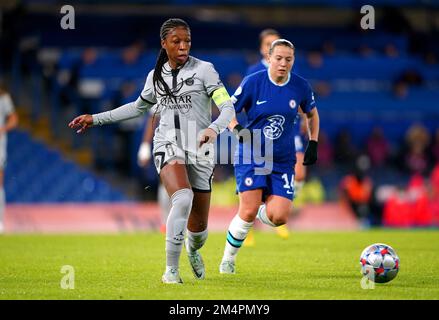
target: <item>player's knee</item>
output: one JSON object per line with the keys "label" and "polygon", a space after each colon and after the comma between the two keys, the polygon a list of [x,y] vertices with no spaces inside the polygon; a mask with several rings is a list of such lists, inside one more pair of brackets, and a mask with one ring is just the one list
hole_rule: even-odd
{"label": "player's knee", "polygon": [[249,206],[241,207],[239,211],[239,214],[242,219],[248,222],[253,221],[255,218],[259,208],[259,206],[251,206],[253,205]]}
{"label": "player's knee", "polygon": [[272,221],[276,226],[280,226],[286,224],[287,222],[287,217],[279,216],[280,217],[274,216],[272,220]]}
{"label": "player's knee", "polygon": [[192,190],[190,189],[185,188],[177,191],[171,196],[172,206],[174,206],[180,208],[184,210],[188,210],[192,207],[192,203],[194,195]]}
{"label": "player's knee", "polygon": [[277,226],[279,226],[287,223],[288,219],[288,214],[290,213],[285,210],[272,210],[272,212],[267,211],[267,216],[269,217],[270,221],[274,223]]}

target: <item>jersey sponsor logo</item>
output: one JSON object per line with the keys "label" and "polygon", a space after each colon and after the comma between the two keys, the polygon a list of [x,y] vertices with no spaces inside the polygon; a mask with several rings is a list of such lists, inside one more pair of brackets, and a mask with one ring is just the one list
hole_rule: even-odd
{"label": "jersey sponsor logo", "polygon": [[257,100],[256,103],[256,105],[260,105],[265,103],[268,101],[265,100],[261,101]]}
{"label": "jersey sponsor logo", "polygon": [[295,109],[297,104],[296,103],[296,102],[293,98],[291,101],[290,99],[289,105],[291,109]]}
{"label": "jersey sponsor logo", "polygon": [[262,129],[265,136],[269,139],[273,140],[277,139],[282,135],[283,131],[284,130],[283,125],[285,122],[285,118],[281,115],[275,115],[268,117],[267,120],[270,123]]}
{"label": "jersey sponsor logo", "polygon": [[245,178],[245,182],[244,180],[245,185],[249,187],[250,186],[253,184],[253,179],[249,177]]}
{"label": "jersey sponsor logo", "polygon": [[171,96],[166,96],[161,99],[159,104],[164,108],[167,108],[173,110],[177,110],[181,113],[184,114],[188,112],[192,109],[192,96],[187,93],[179,96],[169,97]]}

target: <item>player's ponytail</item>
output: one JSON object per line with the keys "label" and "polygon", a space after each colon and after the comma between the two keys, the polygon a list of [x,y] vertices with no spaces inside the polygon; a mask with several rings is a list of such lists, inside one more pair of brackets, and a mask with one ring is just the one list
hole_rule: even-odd
{"label": "player's ponytail", "polygon": [[[172,97],[175,95],[172,92],[172,91],[164,80],[162,76],[162,69],[164,64],[168,61],[168,57],[165,49],[161,48],[159,53],[157,59],[154,69],[153,78],[153,82],[156,94],[161,95],[168,95]],[[165,40],[167,36],[174,28],[179,27],[183,27],[190,31],[189,25],[185,21],[181,19],[175,18],[166,20],[161,27],[160,32],[160,36],[161,40]],[[159,92],[165,92],[163,94]]]}
{"label": "player's ponytail", "polygon": [[156,93],[157,94],[161,95],[163,94],[159,92],[165,92],[165,95],[173,96],[173,95],[169,87],[162,77],[162,72],[161,72],[164,64],[168,61],[168,57],[166,52],[165,49],[161,48],[157,58],[156,64],[154,69],[153,78],[153,82]]}

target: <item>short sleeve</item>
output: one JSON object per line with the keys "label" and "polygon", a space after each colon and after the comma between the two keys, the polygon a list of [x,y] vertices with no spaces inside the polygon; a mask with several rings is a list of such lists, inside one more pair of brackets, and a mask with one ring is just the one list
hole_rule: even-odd
{"label": "short sleeve", "polygon": [[301,103],[300,106],[304,113],[309,113],[316,105],[313,91],[312,90],[311,85],[307,82],[305,83],[304,92],[304,98]]}
{"label": "short sleeve", "polygon": [[145,85],[139,97],[142,101],[150,105],[153,105],[157,103],[157,101],[154,88],[153,79],[153,69],[148,75],[146,80]]}
{"label": "short sleeve", "polygon": [[236,90],[231,99],[234,105],[235,111],[236,113],[240,113],[245,107],[248,103],[249,102],[250,90],[249,85],[247,81],[246,82],[247,78],[244,78],[244,79]]}
{"label": "short sleeve", "polygon": [[204,86],[208,95],[211,96],[214,91],[224,86],[220,78],[218,73],[215,69],[212,63],[206,63],[206,66],[204,70],[203,77]]}
{"label": "short sleeve", "polygon": [[3,104],[5,109],[4,110],[5,114],[8,115],[14,112],[14,105],[12,100],[9,94],[5,93],[7,94],[5,94],[1,96],[1,100],[3,100]]}

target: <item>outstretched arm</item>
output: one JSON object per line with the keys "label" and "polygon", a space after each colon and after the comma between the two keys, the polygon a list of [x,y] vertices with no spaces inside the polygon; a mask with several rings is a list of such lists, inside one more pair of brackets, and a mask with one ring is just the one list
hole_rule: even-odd
{"label": "outstretched arm", "polygon": [[91,126],[108,124],[130,119],[141,116],[155,104],[157,103],[154,92],[153,77],[153,70],[148,75],[143,90],[136,101],[128,103],[112,110],[92,115],[88,114],[81,115],[72,120],[68,125],[71,129],[78,129],[76,133],[82,133]]}
{"label": "outstretched arm", "polygon": [[81,115],[75,118],[70,122],[68,126],[73,129],[79,129],[75,132],[82,133],[90,127],[97,125],[101,125],[113,123],[122,121],[138,117],[145,113],[149,109],[152,107],[153,103],[144,100],[139,97],[135,102],[131,102],[112,110],[92,115],[88,114]]}

